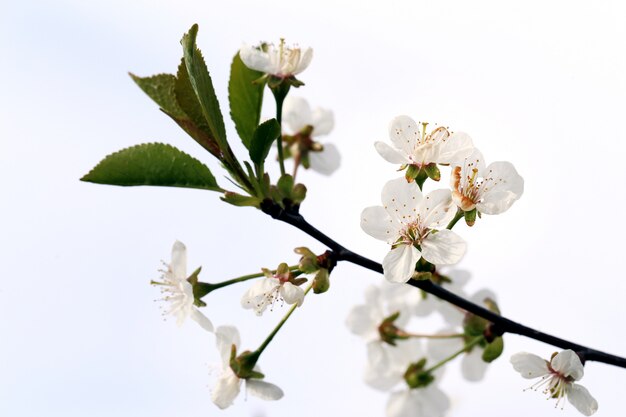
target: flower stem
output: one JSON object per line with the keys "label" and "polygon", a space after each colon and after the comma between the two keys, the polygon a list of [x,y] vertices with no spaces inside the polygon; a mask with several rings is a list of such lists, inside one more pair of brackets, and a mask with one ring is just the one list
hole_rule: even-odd
{"label": "flower stem", "polygon": [[418,334],[405,332],[401,332],[399,335],[406,337],[415,338],[441,339],[460,338],[461,338],[465,336],[465,335],[461,333],[453,334],[435,334],[431,335],[427,334]]}
{"label": "flower stem", "polygon": [[447,226],[446,228],[449,230],[451,230],[456,224],[460,219],[464,217],[464,212],[460,207],[459,209],[458,207],[457,212],[454,217]]}
{"label": "flower stem", "polygon": [[278,156],[280,168],[281,176],[285,174],[284,157],[283,153],[282,136],[282,112],[284,100],[287,95],[290,86],[284,87],[280,84],[278,87],[270,89],[274,94],[276,105],[276,119],[280,127],[281,134],[278,136],[277,141]]}
{"label": "flower stem", "polygon": [[482,336],[478,336],[467,343],[463,348],[446,358],[429,368],[424,372],[430,373],[439,368],[448,362],[454,359],[461,354],[467,351],[484,340],[484,336],[480,335]]}
{"label": "flower stem", "polygon": [[[260,355],[273,339],[274,337],[289,318],[298,306],[297,302],[291,307],[287,313],[274,329],[254,353]],[[312,288],[312,284],[304,291],[305,297]]]}
{"label": "flower stem", "polygon": [[[258,278],[264,276],[264,272],[260,272],[242,276],[228,280],[217,283],[213,283],[197,282],[194,286],[194,294],[195,298],[199,299],[205,296],[212,291],[224,287],[241,282],[244,282],[251,279]],[[289,266],[289,270],[292,271],[297,269],[299,265],[292,265],[294,266]],[[276,273],[276,270],[272,270],[271,273]]]}

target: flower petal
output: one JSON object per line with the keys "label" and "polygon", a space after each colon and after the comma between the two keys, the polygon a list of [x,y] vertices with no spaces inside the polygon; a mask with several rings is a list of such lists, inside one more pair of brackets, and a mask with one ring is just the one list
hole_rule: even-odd
{"label": "flower petal", "polygon": [[408,223],[414,220],[417,216],[417,208],[421,201],[423,196],[418,186],[415,182],[408,183],[404,177],[401,177],[387,182],[384,186],[381,193],[381,200],[384,207],[390,215],[402,223]]}
{"label": "flower petal", "polygon": [[382,312],[374,306],[368,305],[357,305],[351,309],[346,319],[346,324],[349,330],[353,333],[365,337],[377,335],[377,327],[384,318]]}
{"label": "flower petal", "polygon": [[170,268],[175,279],[186,280],[187,278],[186,268],[187,264],[187,257],[186,246],[181,242],[177,240],[173,245],[172,250]]}
{"label": "flower petal", "polygon": [[548,362],[542,358],[534,354],[523,352],[512,355],[510,361],[516,371],[520,373],[523,378],[528,379],[532,379],[546,375],[550,373],[548,366]]}
{"label": "flower petal", "polygon": [[225,369],[230,369],[229,367],[232,345],[235,345],[238,350],[241,343],[239,331],[235,326],[218,326],[215,332],[216,345],[221,357],[223,365]]}
{"label": "flower petal", "polygon": [[276,278],[272,277],[271,278],[267,277],[258,280],[244,293],[241,299],[241,306],[245,309],[254,309],[257,315],[261,315],[267,307],[267,305],[273,301],[273,297],[269,296],[277,289],[281,282]]}
{"label": "flower petal", "polygon": [[313,110],[311,116],[311,124],[313,128],[312,136],[316,137],[325,135],[329,134],[332,130],[334,126],[334,113],[330,110],[318,107]]}
{"label": "flower petal", "polygon": [[395,149],[383,142],[377,141],[374,145],[376,150],[380,155],[384,159],[389,162],[393,164],[406,164],[411,163],[411,161],[406,154],[401,151]]}
{"label": "flower petal", "polygon": [[224,409],[232,405],[234,400],[240,392],[240,385],[241,381],[229,367],[219,378],[213,389],[211,396],[212,401],[221,409]]}
{"label": "flower petal", "polygon": [[447,229],[443,229],[434,233],[431,232],[421,243],[422,255],[427,261],[435,265],[447,265],[454,264],[460,261],[466,250],[466,244],[464,240],[455,233]]}
{"label": "flower petal", "polygon": [[392,250],[384,257],[383,264],[384,276],[388,281],[400,283],[407,282],[411,277],[415,271],[415,266],[421,255],[420,251],[412,245],[405,245],[403,244]]}
{"label": "flower petal", "polygon": [[202,328],[212,333],[214,329],[211,321],[201,312],[197,309],[198,308],[193,307],[190,314],[190,318],[197,322]]}
{"label": "flower petal", "polygon": [[[450,356],[464,347],[464,343],[463,338],[444,338],[438,339],[432,338],[427,341],[426,345],[428,356],[435,361],[440,361]],[[451,334],[458,333],[457,329],[450,327],[437,332],[436,334]]]}
{"label": "flower petal", "polygon": [[442,139],[438,149],[439,153],[436,162],[443,164],[453,164],[462,162],[467,157],[471,154],[474,149],[472,139],[466,133],[460,132],[456,132],[447,137]]}
{"label": "flower petal", "polygon": [[463,377],[467,380],[473,382],[479,381],[483,379],[488,367],[488,363],[482,360],[483,349],[477,348],[479,347],[474,347],[470,352],[465,354],[461,362],[461,368]]}
{"label": "flower petal", "polygon": [[281,388],[271,383],[256,379],[247,379],[246,382],[246,388],[247,392],[256,397],[261,399],[271,401],[280,399],[285,395]]}
{"label": "flower petal", "polygon": [[524,180],[517,172],[513,165],[508,162],[494,162],[487,167],[483,174],[485,179],[481,187],[484,187],[482,191],[482,200],[477,203],[477,207],[480,212],[487,214],[499,214],[509,209],[511,205],[521,197],[524,189]]}
{"label": "flower petal", "polygon": [[240,58],[247,67],[254,70],[266,73],[271,73],[272,71],[271,61],[269,55],[256,47],[244,44],[239,51]]}
{"label": "flower petal", "polygon": [[301,57],[299,62],[296,68],[293,72],[294,75],[298,74],[306,69],[309,65],[313,57],[313,49],[310,47],[308,47],[301,52]]}
{"label": "flower petal", "polygon": [[411,155],[420,138],[419,126],[414,120],[407,116],[402,116],[394,117],[389,126],[389,136],[391,141],[397,149],[403,150],[406,155]]}
{"label": "flower petal", "polygon": [[449,189],[439,189],[431,192],[424,197],[419,205],[417,210],[420,215],[420,222],[425,228],[435,229],[445,227],[455,215],[456,207],[452,199],[451,193]]}
{"label": "flower petal", "polygon": [[373,206],[364,209],[361,215],[361,222],[360,224],[363,231],[375,238],[386,242],[390,244],[394,243],[398,239],[400,224],[393,218],[389,214],[382,206]]}
{"label": "flower petal", "polygon": [[581,379],[584,374],[584,368],[578,355],[572,350],[568,349],[561,352],[554,356],[550,362],[553,369],[563,374],[564,375],[572,378],[576,381]]}
{"label": "flower petal", "polygon": [[589,416],[595,413],[598,408],[598,404],[594,397],[593,398],[587,389],[581,385],[577,384],[572,384],[569,388],[567,393],[567,397],[570,403],[580,412],[585,416]]}
{"label": "flower petal", "polygon": [[288,128],[291,134],[295,134],[297,133],[308,125],[312,125],[312,116],[310,107],[306,99],[296,96],[288,95],[283,104],[282,119],[283,125]]}
{"label": "flower petal", "polygon": [[341,161],[341,156],[337,147],[331,143],[326,143],[323,145],[324,149],[322,151],[309,153],[310,168],[319,173],[327,176],[332,174],[339,168]]}
{"label": "flower petal", "polygon": [[403,390],[392,393],[386,405],[386,417],[413,417],[417,415],[422,416],[420,404],[416,406],[411,403],[411,397],[410,390]]}
{"label": "flower petal", "polygon": [[301,306],[304,300],[304,291],[301,287],[294,285],[289,282],[287,282],[281,285],[280,293],[282,297],[287,304],[296,304],[296,302],[298,306]]}

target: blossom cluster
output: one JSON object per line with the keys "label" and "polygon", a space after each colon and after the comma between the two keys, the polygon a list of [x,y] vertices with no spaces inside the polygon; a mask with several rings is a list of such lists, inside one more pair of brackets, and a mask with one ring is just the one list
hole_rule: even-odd
{"label": "blossom cluster", "polygon": [[[212,389],[211,399],[222,410],[232,405],[244,384],[246,392],[265,400],[279,400],[284,394],[282,389],[266,380],[258,365],[261,355],[293,312],[303,305],[307,293],[321,294],[330,290],[330,275],[339,260],[350,260],[380,272],[380,265],[346,249],[307,223],[299,213],[308,189],[295,181],[300,167],[331,176],[340,166],[339,148],[321,138],[332,132],[335,122],[332,110],[310,107],[306,99],[288,94],[305,84],[297,78],[312,63],[313,49],[287,44],[282,38],[278,44],[243,45],[234,58],[229,89],[232,119],[251,160],[239,160],[226,138],[224,122],[204,60],[195,43],[198,28],[195,24],[182,39],[184,54],[178,75],[166,74],[143,78],[132,75],[134,81],[189,135],[220,161],[236,188],[232,191],[221,187],[207,166],[172,146],[161,144],[143,144],[112,154],[82,179],[86,181],[117,185],[155,185],[197,188],[223,193],[222,200],[232,205],[253,207],[302,229],[328,246],[329,250],[319,255],[304,247],[294,249],[300,257],[296,266],[282,263],[275,268],[215,283],[201,282],[201,267],[189,274],[187,267],[187,248],[177,240],[159,281],[151,281],[161,289],[166,306],[163,315],[175,317],[178,326],[190,318],[214,336],[222,370]],[[469,381],[482,381],[490,364],[504,351],[503,330],[496,325],[500,311],[495,294],[486,288],[471,294],[465,289],[470,273],[449,267],[460,262],[468,248],[461,232],[452,230],[462,218],[467,226],[474,226],[482,216],[506,213],[524,192],[524,181],[510,161],[487,163],[469,135],[400,115],[389,122],[389,141],[374,141],[375,152],[405,175],[390,180],[381,188],[381,205],[366,207],[359,218],[362,231],[387,244],[388,251],[382,259],[383,284],[367,288],[364,304],[355,306],[346,318],[347,327],[366,342],[367,360],[363,379],[372,388],[390,393],[386,409],[387,417],[444,417],[452,404],[440,386],[446,364],[460,357],[462,375]],[[577,382],[583,377],[584,355],[567,349],[546,360],[526,352],[511,356],[512,367],[526,379],[541,378],[531,388],[540,389],[562,407],[566,398],[580,413],[591,416],[599,407],[594,397]],[[255,279],[241,297],[239,305],[259,316],[288,304],[288,312],[256,350],[242,350],[239,330],[233,325],[215,325],[200,311],[206,304],[203,298],[217,289]],[[433,314],[439,315],[444,324],[430,333],[410,331],[413,321]],[[276,102],[276,117],[260,123],[264,91],[267,85]],[[275,142],[281,176],[274,183],[264,165]],[[432,293],[464,298],[464,310],[414,287],[438,289]],[[448,173],[447,186],[426,190]],[[285,171],[285,159],[294,162],[291,174]],[[165,169],[153,161],[170,161]],[[417,281],[430,281],[427,288]]]}

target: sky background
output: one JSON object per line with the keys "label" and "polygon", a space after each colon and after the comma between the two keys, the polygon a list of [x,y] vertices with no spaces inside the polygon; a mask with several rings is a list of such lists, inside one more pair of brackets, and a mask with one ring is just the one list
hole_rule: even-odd
{"label": "sky background", "polygon": [[[387,124],[402,113],[469,133],[488,161],[511,160],[525,180],[525,195],[506,214],[482,218],[474,228],[456,227],[470,247],[460,266],[473,272],[469,292],[487,287],[496,292],[504,314],[536,328],[613,353],[626,355],[624,328],[624,195],[625,134],[621,131],[626,107],[626,8],[621,1],[527,1],[523,2],[405,1],[374,2],[310,1],[38,1],[4,2],[0,19],[0,141],[1,221],[0,334],[0,415],[10,417],[43,416],[252,416],[383,415],[387,396],[362,384],[366,345],[346,330],[344,320],[351,307],[363,300],[363,290],[383,277],[350,265],[340,264],[333,273],[331,292],[307,299],[264,354],[260,362],[269,380],[284,388],[286,398],[274,404],[242,396],[223,414],[210,402],[210,389],[217,376],[218,359],[213,337],[191,322],[180,328],[159,316],[158,291],[148,284],[178,238],[189,248],[189,269],[203,265],[201,280],[215,282],[297,260],[292,248],[305,245],[320,253],[326,249],[305,235],[254,210],[227,206],[215,193],[184,189],[107,187],[77,181],[108,153],[139,143],[157,141],[170,143],[204,161],[220,179],[220,166],[161,112],[130,80],[127,71],[143,76],[175,71],[182,53],[179,40],[194,22],[200,24],[199,41],[226,116],[229,61],[243,42],[276,41],[281,37],[315,48],[314,60],[301,78],[307,86],[293,92],[335,112],[336,128],[327,140],[336,144],[343,156],[341,169],[330,179],[304,170],[298,177],[310,190],[301,212],[315,225],[359,253],[381,261],[389,247],[361,232],[358,218],[363,207],[379,204],[380,188],[398,173],[374,151],[373,141],[387,139]],[[523,349],[548,357],[555,348],[515,336],[507,336],[505,354],[491,366],[482,384],[463,382],[456,364],[450,366],[441,385],[453,400],[450,416],[578,415],[572,406],[555,412],[540,394],[521,392],[529,383],[512,370],[507,358]],[[286,310],[278,308],[260,318],[238,306],[246,284],[208,295],[206,313],[216,324],[237,324],[246,348],[256,348]],[[589,362],[583,383],[600,403],[599,416],[621,414],[625,370]],[[436,329],[438,321],[414,322],[416,330]],[[273,103],[267,99],[263,114],[273,116]],[[236,143],[234,127],[227,119],[228,136]]]}

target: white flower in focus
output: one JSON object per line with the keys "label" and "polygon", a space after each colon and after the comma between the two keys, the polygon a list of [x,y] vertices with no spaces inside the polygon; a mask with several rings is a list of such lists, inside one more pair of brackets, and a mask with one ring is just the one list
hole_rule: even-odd
{"label": "white flower in focus", "polygon": [[[238,351],[241,342],[238,330],[233,326],[219,326],[216,330],[215,334],[216,338],[216,344],[222,360],[222,373],[212,391],[211,399],[220,409],[224,409],[233,404],[234,400],[239,394],[242,380],[233,371],[230,366],[230,359],[233,344]],[[278,386],[258,379],[246,379],[246,391],[252,395],[265,400],[277,400],[283,397],[284,393]]]}
{"label": "white flower in focus", "polygon": [[283,124],[287,129],[290,136],[284,138],[293,157],[302,160],[304,167],[312,169],[324,175],[330,175],[339,168],[341,157],[336,146],[329,143],[322,144],[314,140],[318,137],[329,134],[334,126],[334,117],[332,111],[321,108],[311,109],[307,101],[303,98],[290,95],[284,100],[283,111]]}
{"label": "white flower in focus", "polygon": [[187,254],[185,245],[181,241],[176,241],[173,246],[170,264],[166,264],[168,270],[162,271],[162,281],[153,281],[152,284],[160,286],[161,291],[164,295],[163,300],[169,303],[169,307],[163,314],[175,316],[179,327],[189,317],[195,321],[204,329],[210,332],[213,332],[213,326],[210,320],[195,307],[194,302],[193,287],[187,279]]}
{"label": "white flower in focus", "polygon": [[420,167],[433,163],[449,164],[461,161],[473,151],[473,144],[471,139],[467,134],[460,132],[451,133],[444,127],[439,127],[426,134],[427,123],[418,124],[408,116],[398,116],[392,120],[389,126],[389,137],[394,147],[379,141],[375,143],[375,148],[384,159],[393,164],[412,165]]}
{"label": "white flower in focus", "polygon": [[584,369],[579,357],[573,350],[565,350],[553,356],[550,362],[536,355],[524,352],[515,354],[511,358],[511,362],[515,370],[520,373],[522,377],[527,379],[542,378],[530,388],[536,389],[544,388],[544,394],[557,400],[555,407],[559,405],[564,397],[580,412],[587,417],[593,414],[598,410],[598,403],[584,386],[574,383],[583,377]]}
{"label": "white flower in focus", "polygon": [[443,417],[446,413],[450,406],[450,402],[447,396],[435,384],[431,384],[424,388],[406,389],[392,393],[387,403],[386,412],[387,417]]}
{"label": "white flower in focus", "polygon": [[392,249],[383,260],[384,277],[391,282],[407,282],[414,273],[417,261],[422,257],[427,261],[435,265],[449,265],[458,262],[465,253],[466,243],[455,233],[444,228],[454,215],[454,204],[449,190],[436,190],[424,196],[415,182],[408,183],[403,177],[390,181],[384,186],[381,195],[383,206],[369,207],[363,210],[361,217],[361,227],[367,233],[392,245]]}
{"label": "white flower in focus", "polygon": [[470,211],[476,208],[480,213],[489,214],[499,214],[509,209],[512,204],[522,196],[524,188],[524,180],[517,172],[512,164],[508,162],[494,162],[485,167],[484,159],[480,151],[476,150],[467,157],[462,164],[453,167],[451,178],[452,196],[456,205],[465,211]]}
{"label": "white flower in focus", "polygon": [[261,316],[268,306],[274,305],[276,301],[283,301],[289,304],[296,304],[300,307],[304,300],[304,290],[298,286],[290,282],[291,274],[286,264],[281,264],[275,275],[267,269],[263,269],[265,277],[255,282],[244,294],[241,300],[241,304],[244,309],[253,309],[257,315]]}
{"label": "white flower in focus", "polygon": [[285,44],[284,39],[281,39],[280,44],[276,46],[272,44],[266,44],[256,47],[244,44],[239,51],[240,56],[244,64],[249,68],[279,78],[287,78],[298,74],[306,69],[312,60],[313,54],[312,48],[308,48],[302,49],[297,46],[289,46]]}

